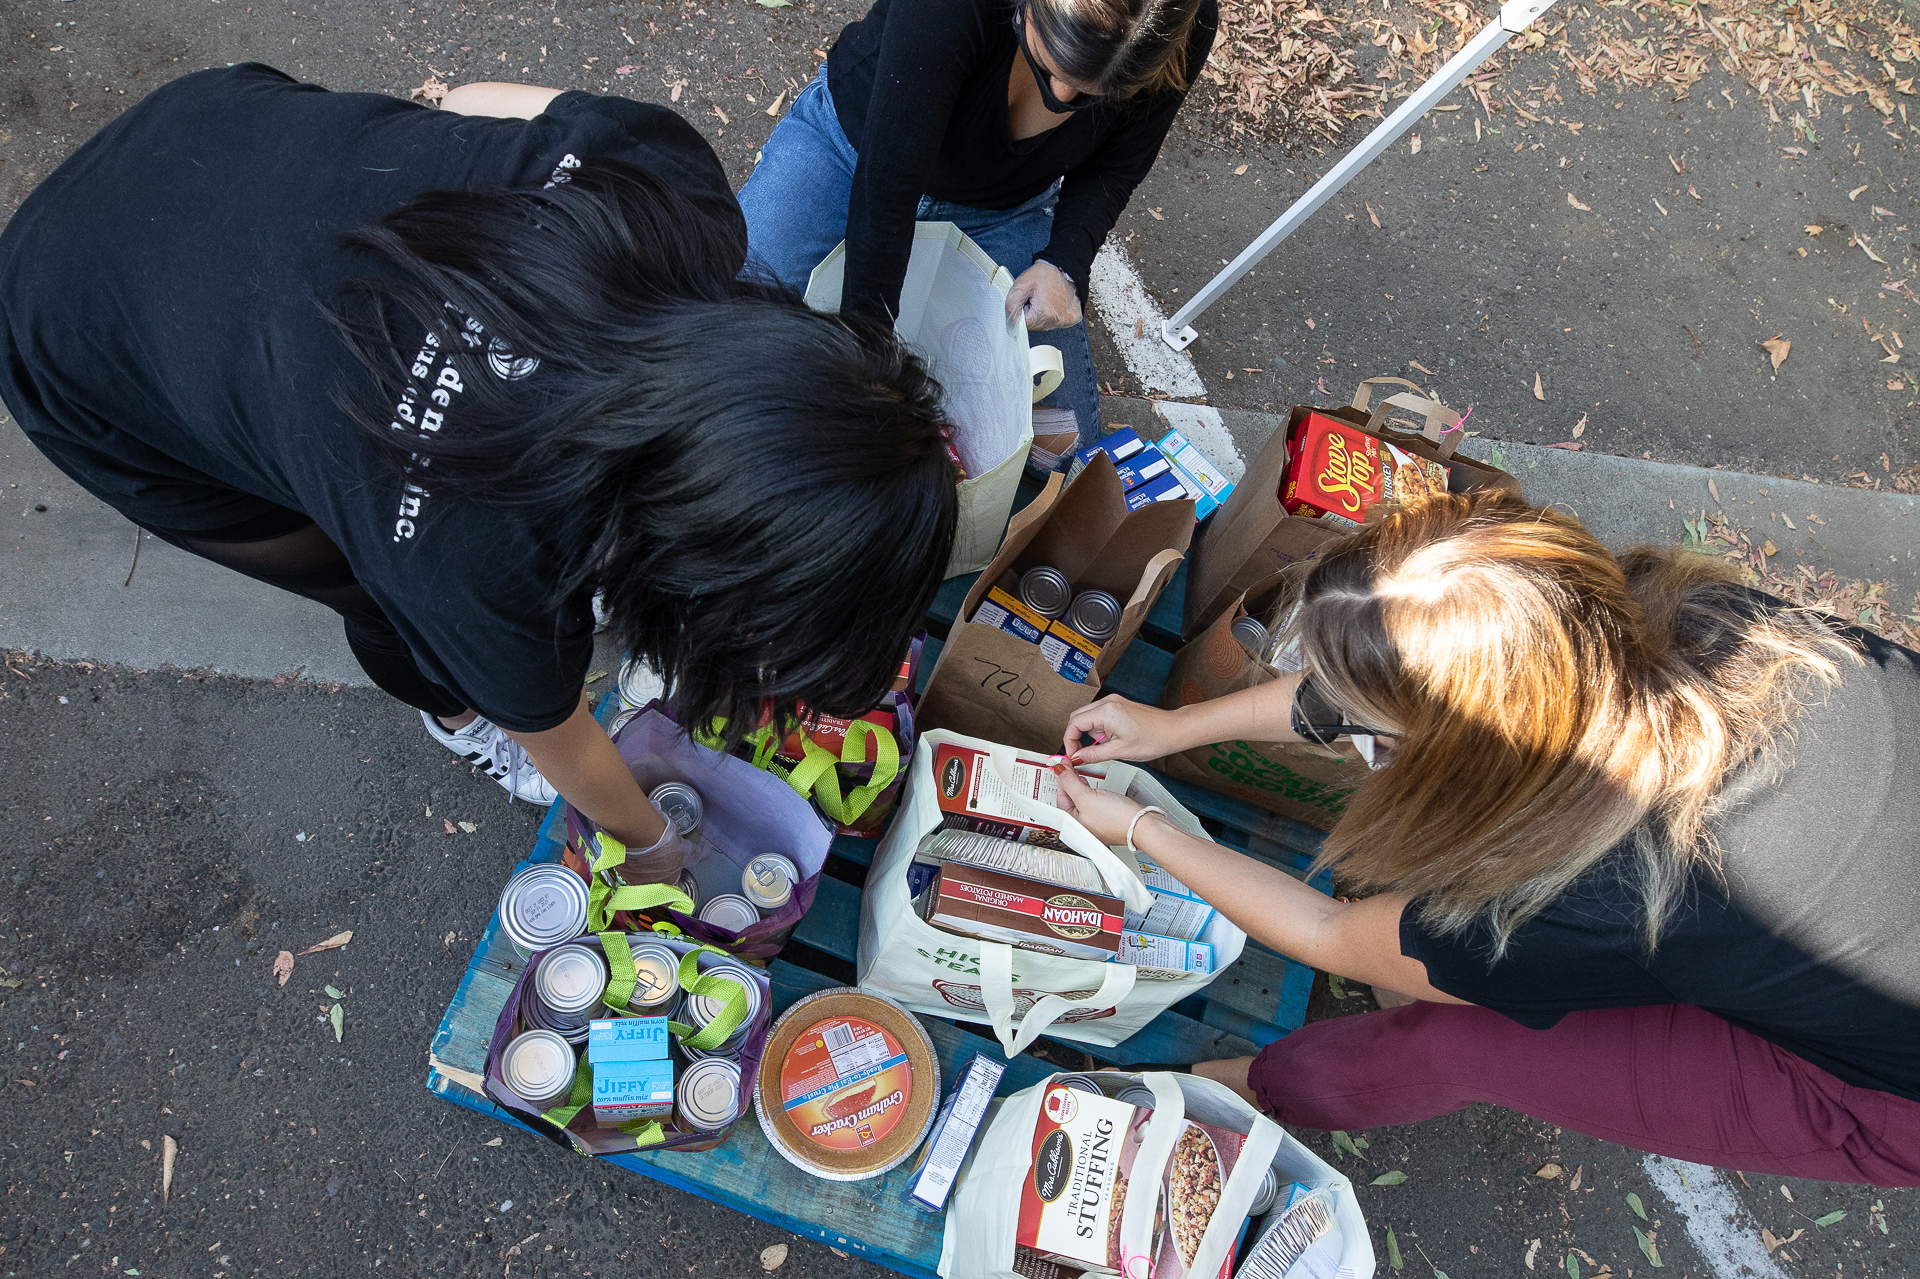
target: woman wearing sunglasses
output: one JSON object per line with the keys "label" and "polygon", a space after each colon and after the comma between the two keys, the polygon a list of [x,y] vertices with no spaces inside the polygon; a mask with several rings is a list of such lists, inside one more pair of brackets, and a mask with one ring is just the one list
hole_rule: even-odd
{"label": "woman wearing sunglasses", "polygon": [[1149,759],[1207,742],[1374,732],[1391,742],[1327,838],[1321,858],[1360,901],[1331,901],[1274,868],[1183,833],[1155,812],[1064,775],[1062,792],[1093,833],[1147,854],[1262,942],[1305,963],[1412,998],[1380,1012],[1311,1023],[1252,1057],[1198,1065],[1289,1125],[1343,1130],[1417,1121],[1485,1101],[1634,1148],[1727,1168],[1890,1186],[1920,1184],[1920,749],[1920,654],[1746,590],[1722,561],[1669,548],[1642,547],[1615,558],[1575,520],[1497,494],[1443,497],[1390,515],[1323,559],[1306,577],[1293,632],[1309,672],[1173,713],[1107,698],[1074,714],[1066,738],[1080,760]]}
{"label": "woman wearing sunglasses", "polygon": [[842,309],[886,320],[897,314],[916,220],[954,222],[1016,278],[1006,307],[1034,330],[1065,330],[1048,339],[1064,354],[1065,380],[1043,404],[1073,410],[1082,441],[1098,437],[1098,398],[1083,315],[1093,257],[1156,155],[1212,44],[1218,23],[1217,0],[926,0],[878,0],[867,15],[844,29],[816,79],[803,90],[765,145],[760,163],[740,194],[753,254],[784,283],[804,289],[810,272],[844,239],[849,246]]}

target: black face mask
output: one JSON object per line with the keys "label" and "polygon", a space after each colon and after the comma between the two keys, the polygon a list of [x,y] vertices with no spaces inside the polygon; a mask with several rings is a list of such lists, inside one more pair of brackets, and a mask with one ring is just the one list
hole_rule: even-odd
{"label": "black face mask", "polygon": [[1057,99],[1050,87],[1051,76],[1034,57],[1027,43],[1024,19],[1017,13],[1013,20],[1020,49],[1035,79],[1043,103],[1051,113],[1064,114],[1087,110],[1103,104],[1108,100],[1104,96],[1080,94],[1073,103],[1064,103]]}

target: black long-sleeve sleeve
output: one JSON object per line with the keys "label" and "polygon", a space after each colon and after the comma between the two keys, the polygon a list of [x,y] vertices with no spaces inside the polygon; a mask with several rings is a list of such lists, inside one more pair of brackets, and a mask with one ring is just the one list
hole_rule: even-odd
{"label": "black long-sleeve sleeve", "polygon": [[[1050,243],[1040,255],[1074,278],[1084,303],[1092,258],[1151,165],[1186,94],[1172,91],[1079,113],[1052,130],[1017,142],[1010,137],[1006,105],[1008,78],[1020,56],[1005,0],[879,0],[865,18],[846,28],[830,54],[829,74],[836,114],[859,156],[847,216],[848,263],[842,303],[846,309],[883,318],[895,315],[911,249],[913,223],[921,195],[978,208],[1015,208],[1064,178]],[[1186,53],[1190,81],[1199,76],[1218,26],[1217,0],[1204,0]]]}

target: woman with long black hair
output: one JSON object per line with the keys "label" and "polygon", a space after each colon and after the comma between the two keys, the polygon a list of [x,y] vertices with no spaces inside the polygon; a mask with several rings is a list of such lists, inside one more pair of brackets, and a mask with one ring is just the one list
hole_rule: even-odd
{"label": "woman with long black hair", "polygon": [[735,733],[805,707],[854,715],[883,693],[942,576],[957,504],[932,384],[882,325],[815,314],[779,287],[741,280],[746,229],[715,155],[671,110],[586,93],[485,85],[457,89],[440,112],[377,95],[332,93],[255,64],[192,74],[153,93],[86,144],[29,197],[0,238],[0,394],[32,441],[71,477],[160,539],[339,611],[354,653],[376,684],[420,711],[430,734],[523,798],[549,801],[556,790],[607,831],[669,868],[674,841],[584,704],[597,588],[618,641],[658,670],[682,724],[724,717]]}
{"label": "woman with long black hair", "polygon": [[755,258],[788,286],[804,289],[810,272],[844,239],[848,247],[842,310],[888,320],[898,314],[916,220],[953,222],[1015,277],[1006,310],[1061,349],[1066,376],[1043,404],[1073,412],[1082,444],[1101,434],[1096,383],[1084,316],[1096,252],[1157,157],[1163,140],[1208,57],[1218,26],[1218,0],[877,0],[867,14],[841,31],[826,63],[773,132],[740,196]]}

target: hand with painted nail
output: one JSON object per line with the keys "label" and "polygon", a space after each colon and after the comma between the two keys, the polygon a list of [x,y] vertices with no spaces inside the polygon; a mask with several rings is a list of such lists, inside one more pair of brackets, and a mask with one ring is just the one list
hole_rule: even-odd
{"label": "hand with painted nail", "polygon": [[[1186,747],[1185,735],[1177,731],[1177,713],[1138,703],[1113,694],[1073,712],[1063,736],[1067,755],[1077,763],[1087,764],[1119,759],[1145,762]],[[1082,734],[1093,737],[1094,745],[1081,746]]]}
{"label": "hand with painted nail", "polygon": [[1097,838],[1111,846],[1123,846],[1126,842],[1128,828],[1141,809],[1139,804],[1121,794],[1096,789],[1073,769],[1067,767],[1060,775],[1059,792],[1059,807],[1072,814]]}

